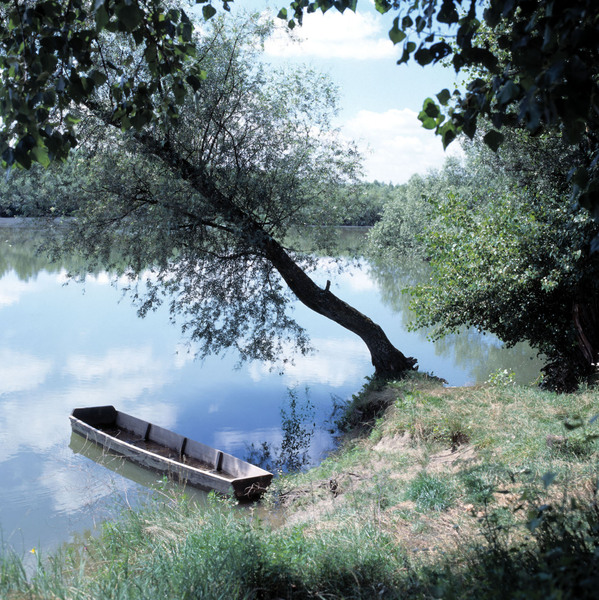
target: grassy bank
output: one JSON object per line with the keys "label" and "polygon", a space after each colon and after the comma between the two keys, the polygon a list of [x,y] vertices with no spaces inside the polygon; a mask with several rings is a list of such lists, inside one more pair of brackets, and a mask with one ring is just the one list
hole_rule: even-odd
{"label": "grassy bank", "polygon": [[[27,578],[21,558],[5,551],[0,566],[0,597],[9,599],[36,598],[454,598],[592,598],[599,587],[599,515],[596,502],[598,456],[595,436],[599,431],[599,393],[589,389],[565,396],[503,383],[475,388],[443,388],[438,382],[420,376],[379,389],[372,385],[356,399],[344,422],[350,430],[341,449],[315,470],[277,480],[263,503],[268,509],[239,510],[228,502],[215,499],[202,510],[181,498],[123,514],[120,522],[107,524],[101,536],[86,547],[73,547],[39,562],[37,573]],[[274,511],[276,519],[266,517]]]}

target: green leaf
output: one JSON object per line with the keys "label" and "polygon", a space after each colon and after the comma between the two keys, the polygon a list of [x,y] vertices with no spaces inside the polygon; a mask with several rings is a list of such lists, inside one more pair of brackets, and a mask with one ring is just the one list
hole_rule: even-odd
{"label": "green leaf", "polygon": [[441,112],[439,107],[432,98],[426,98],[423,104],[423,111],[428,117],[432,118],[436,118],[440,116]]}
{"label": "green leaf", "polygon": [[70,113],[68,113],[65,118],[66,123],[69,125],[75,125],[82,121],[81,120],[81,119],[76,117]]}
{"label": "green leaf", "polygon": [[201,79],[195,75],[191,74],[193,75],[189,75],[186,79],[187,83],[190,85],[194,92],[197,92],[201,85]]}
{"label": "green leaf", "polygon": [[10,167],[15,163],[15,156],[14,151],[13,149],[9,147],[2,154],[2,160],[5,166]]}
{"label": "green leaf", "polygon": [[433,59],[433,56],[429,49],[422,47],[416,51],[414,56],[415,60],[422,66],[425,66],[431,63]]}
{"label": "green leaf", "polygon": [[436,96],[439,101],[441,105],[446,106],[448,102],[451,97],[451,95],[448,89],[443,89],[442,91],[437,94],[436,95]]}
{"label": "green leaf", "polygon": [[378,12],[382,14],[384,14],[389,11],[392,7],[392,4],[388,1],[390,0],[375,0],[375,7]]}
{"label": "green leaf", "polygon": [[416,48],[416,43],[414,42],[406,42],[404,45],[403,53],[401,58],[397,61],[397,64],[407,63],[410,57],[410,55]]}
{"label": "green leaf", "polygon": [[95,70],[91,72],[91,77],[96,85],[96,86],[100,86],[106,83],[107,82],[107,78],[105,74],[101,71],[97,70]]}
{"label": "green leaf", "polygon": [[132,31],[139,26],[143,18],[143,13],[136,4],[121,4],[117,6],[116,11],[120,24],[124,27],[126,31]]}
{"label": "green leaf", "polygon": [[50,160],[48,153],[46,149],[40,146],[37,146],[32,149],[32,153],[36,161],[41,164],[44,168],[48,167],[51,161]]}
{"label": "green leaf", "polygon": [[497,99],[499,103],[503,104],[507,104],[511,101],[519,96],[520,92],[520,86],[513,81],[510,80],[506,82],[497,95]]}
{"label": "green leaf", "polygon": [[399,17],[396,17],[393,22],[393,26],[389,32],[389,37],[394,44],[396,44],[402,41],[406,38],[406,34],[400,29],[399,24]]}
{"label": "green leaf", "polygon": [[486,134],[483,139],[484,143],[495,152],[496,152],[504,139],[504,135],[499,132],[495,130],[492,130]]}
{"label": "green leaf", "polygon": [[426,116],[424,112],[421,112],[418,116],[419,119],[422,123],[423,128],[430,130],[435,129],[437,125],[437,121],[436,120]]}
{"label": "green leaf", "polygon": [[284,20],[287,20],[288,16],[288,12],[286,8],[282,8],[279,12],[277,16],[277,18]]}
{"label": "green leaf", "polygon": [[217,12],[215,8],[211,5],[207,5],[202,8],[202,10],[203,16],[206,21],[212,18],[216,13]]}
{"label": "green leaf", "polygon": [[450,121],[443,125],[440,129],[438,133],[441,136],[444,149],[446,149],[453,140],[457,138],[456,128],[454,124]]}
{"label": "green leaf", "polygon": [[459,19],[459,15],[455,7],[453,0],[443,0],[442,6],[437,16],[437,20],[442,23],[450,24],[457,23]]}
{"label": "green leaf", "polygon": [[109,21],[109,15],[104,5],[101,5],[96,11],[95,16],[96,26],[96,30],[99,31],[105,28]]}

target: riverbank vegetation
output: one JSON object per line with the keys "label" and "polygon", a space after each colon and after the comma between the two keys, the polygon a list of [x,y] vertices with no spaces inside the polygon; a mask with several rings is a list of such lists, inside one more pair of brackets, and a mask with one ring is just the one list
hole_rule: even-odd
{"label": "riverbank vegetation", "polygon": [[486,148],[481,137],[466,145],[464,161],[448,161],[443,170],[410,180],[403,192],[384,207],[382,220],[375,225],[370,235],[370,254],[379,260],[404,261],[418,256],[428,263],[429,279],[408,289],[415,316],[413,328],[430,327],[433,340],[466,326],[492,333],[509,346],[524,340],[545,357],[543,386],[559,390],[575,390],[580,380],[592,381],[594,377],[598,339],[598,258],[591,248],[599,227],[588,211],[568,200],[569,171],[580,149],[566,143],[561,135],[548,135],[532,138],[523,132],[513,131],[505,135],[509,142],[496,153]]}
{"label": "riverbank vegetation", "polygon": [[6,600],[61,598],[352,598],[593,598],[598,584],[599,510],[597,504],[597,447],[599,395],[585,387],[570,395],[513,385],[509,373],[497,373],[487,385],[471,388],[446,388],[436,379],[418,375],[382,386],[372,381],[364,393],[356,396],[342,423],[348,432],[339,450],[310,472],[279,478],[259,507],[235,507],[227,501],[214,498],[201,508],[180,497],[157,501],[140,510],[125,509],[117,522],[104,524],[101,535],[48,557],[38,550],[38,566],[28,578],[22,558],[6,551],[0,564],[0,593]]}

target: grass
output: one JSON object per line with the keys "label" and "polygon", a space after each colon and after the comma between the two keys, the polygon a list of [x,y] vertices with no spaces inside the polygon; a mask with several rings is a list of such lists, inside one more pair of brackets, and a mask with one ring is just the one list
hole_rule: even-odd
{"label": "grass", "polygon": [[38,562],[38,569],[27,578],[21,557],[5,549],[0,560],[0,597],[7,600],[63,598],[67,599],[216,598],[252,599],[299,598],[594,598],[599,587],[599,511],[597,507],[597,423],[592,417],[599,412],[599,392],[587,388],[575,394],[559,395],[502,383],[474,388],[445,388],[432,378],[416,376],[401,382],[372,384],[352,401],[352,413],[343,420],[351,428],[340,449],[314,470],[277,479],[262,506],[238,511],[231,502],[213,498],[206,507],[198,507],[183,498],[152,504],[140,510],[123,512],[119,521],[106,524],[100,537]]}

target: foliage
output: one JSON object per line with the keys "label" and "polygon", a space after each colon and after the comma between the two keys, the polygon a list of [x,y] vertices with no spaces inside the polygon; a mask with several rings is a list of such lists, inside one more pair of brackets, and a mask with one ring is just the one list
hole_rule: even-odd
{"label": "foliage", "polygon": [[[215,19],[210,27],[194,30],[188,18],[176,10],[164,19],[157,1],[142,14],[131,4],[135,22],[103,20],[98,30],[88,31],[93,53],[83,48],[71,75],[74,82],[81,67],[102,73],[96,84],[80,94],[75,83],[65,91],[70,110],[78,113],[55,148],[57,156],[73,143],[75,130],[85,138],[84,168],[85,194],[79,200],[70,241],[62,247],[68,252],[79,249],[92,270],[100,266],[127,276],[141,316],[168,298],[174,320],[179,317],[201,356],[234,348],[242,359],[277,360],[290,345],[305,352],[309,344],[303,330],[285,310],[292,293],[305,305],[359,335],[369,348],[376,371],[400,375],[416,363],[394,347],[379,326],[334,295],[328,285],[323,291],[306,273],[315,259],[283,246],[289,228],[333,224],[340,211],[316,200],[326,196],[340,208],[351,190],[360,158],[354,147],[343,142],[331,122],[337,93],[326,77],[314,72],[284,72],[262,67],[256,57],[273,24],[257,18],[228,24]],[[43,60],[45,37],[54,31],[43,14],[37,22],[36,3],[27,8],[26,27],[36,44],[32,62]],[[155,39],[166,48],[158,61],[151,57],[152,30],[135,33],[146,17],[168,23],[166,35],[179,35],[173,45],[159,34]],[[27,169],[44,140],[31,135],[34,141],[7,148],[6,164],[17,162]],[[84,44],[79,37],[85,7],[77,2],[74,15],[60,15],[73,26],[73,38]],[[7,114],[5,127],[15,126],[10,142],[17,141],[19,128],[32,116]],[[21,4],[6,8],[12,28],[18,20]],[[15,99],[23,81],[19,67],[4,77],[15,77]],[[129,79],[118,79],[128,92],[114,88],[113,73],[126,73]],[[164,71],[161,61],[172,49],[178,58]],[[172,20],[180,19],[185,32],[169,29]],[[60,7],[49,3],[50,20],[57,18]],[[55,81],[47,74],[31,88]],[[51,61],[57,68],[64,55],[59,52]],[[170,111],[170,92],[175,96],[176,111]],[[186,78],[176,78],[184,68]],[[97,2],[94,11],[105,10]]]}
{"label": "foliage", "polygon": [[405,257],[423,257],[422,246],[419,238],[435,216],[429,199],[443,197],[451,191],[468,190],[468,173],[459,159],[448,159],[441,170],[431,172],[426,175],[413,175],[407,183],[394,187],[383,207],[381,219],[369,233],[368,255],[376,260],[391,261],[405,260]]}
{"label": "foliage", "polygon": [[493,333],[510,346],[524,339],[546,356],[548,360],[573,371],[562,384],[570,388],[579,377],[589,374],[588,365],[579,352],[577,332],[572,316],[572,304],[582,289],[596,291],[597,265],[590,263],[581,250],[596,233],[597,228],[585,212],[565,206],[560,198],[540,197],[526,190],[495,194],[492,202],[473,205],[467,200],[452,195],[436,205],[438,218],[435,230],[429,230],[423,239],[431,267],[431,281],[413,289],[413,307],[418,316],[413,326],[435,326],[433,337],[456,331],[464,325]]}
{"label": "foliage", "polygon": [[[457,73],[465,69],[477,73],[464,92],[443,89],[433,98],[426,98],[419,116],[425,128],[434,129],[446,147],[462,132],[471,138],[475,135],[480,117],[487,117],[493,128],[484,135],[486,145],[496,150],[504,141],[503,126],[521,126],[533,134],[549,131],[561,131],[568,143],[584,147],[584,158],[571,166],[573,190],[583,204],[593,209],[599,205],[599,160],[597,137],[599,130],[599,112],[597,108],[599,51],[596,41],[599,29],[594,0],[530,2],[515,2],[511,0],[469,0],[425,0],[421,2],[402,0],[376,0],[375,5],[381,14],[392,10],[398,12],[388,36],[396,44],[402,44],[403,52],[398,64],[414,60],[422,66],[450,60]],[[342,12],[347,9],[356,10],[357,0],[299,0],[292,3],[292,16],[282,9],[279,17],[292,17],[290,25],[301,22],[304,12],[325,11],[333,7]]]}
{"label": "foliage", "polygon": [[356,186],[356,194],[352,201],[347,201],[342,205],[337,225],[348,226],[372,226],[380,220],[383,207],[396,193],[397,186],[374,181],[375,182],[362,182]]}
{"label": "foliage", "polygon": [[[310,257],[297,253],[290,256],[277,240],[283,240],[291,227],[334,223],[335,215],[314,200],[324,196],[338,197],[350,188],[358,157],[352,147],[343,146],[330,122],[335,109],[336,93],[327,78],[317,73],[293,73],[262,69],[256,62],[257,43],[265,31],[265,25],[248,22],[226,29],[218,22],[195,43],[206,73],[202,95],[179,105],[182,123],[145,128],[143,133],[128,136],[102,126],[103,112],[87,115],[89,157],[84,176],[89,186],[79,205],[73,234],[64,250],[81,250],[92,270],[98,265],[128,274],[142,316],[168,297],[171,311],[181,322],[202,355],[234,348],[242,360],[258,358],[274,361],[284,354],[282,346],[292,344],[304,352],[308,341],[302,329],[284,309],[291,296],[276,272],[287,274],[286,283],[300,287],[311,300],[323,293],[297,266],[310,267]],[[140,280],[136,277],[147,268],[151,274]],[[336,315],[326,304],[327,316]]]}
{"label": "foliage", "polygon": [[[370,237],[370,253],[389,257],[400,265],[414,254],[424,257],[429,271],[426,283],[417,282],[412,291],[412,309],[417,313],[411,327],[427,327],[430,337],[437,339],[469,326],[496,335],[510,347],[523,340],[541,352],[547,364],[546,385],[571,389],[577,385],[579,378],[593,376],[599,344],[596,336],[597,260],[590,253],[592,241],[599,230],[586,211],[564,201],[568,188],[568,168],[578,160],[579,149],[566,143],[561,136],[540,136],[532,139],[524,131],[509,131],[507,145],[495,153],[486,148],[481,135],[465,147],[466,155],[463,164],[448,164],[443,171],[431,174],[419,183],[420,195],[414,193],[412,203],[391,203],[385,208],[382,221],[374,227]],[[414,215],[415,231],[402,235],[401,220],[404,214]]]}
{"label": "foliage", "polygon": [[7,177],[0,180],[0,217],[12,217],[16,216],[35,217],[55,217],[71,216],[80,204],[85,201],[85,196],[90,187],[88,161],[86,152],[73,152],[70,157],[62,164],[56,163],[45,168],[38,164],[32,166],[28,171],[18,170],[9,173]]}
{"label": "foliage", "polygon": [[[112,120],[124,129],[132,128],[138,131],[150,124],[179,117],[179,109],[190,87],[195,93],[200,90],[205,74],[199,62],[190,60],[197,57],[197,49],[193,43],[193,25],[185,11],[158,0],[147,2],[124,0],[97,1],[83,0],[64,2],[58,0],[26,2],[1,2],[0,51],[0,109],[3,125],[0,152],[4,166],[19,165],[27,169],[34,161],[45,166],[54,160],[63,159],[79,144],[82,114],[77,108],[83,103],[96,103],[100,97],[107,102]],[[120,61],[110,55],[110,43],[117,36],[131,41],[122,45]],[[209,5],[204,8],[204,17],[210,18],[216,11]]]}

